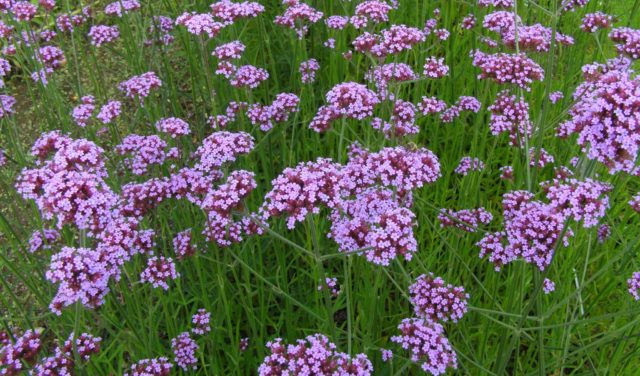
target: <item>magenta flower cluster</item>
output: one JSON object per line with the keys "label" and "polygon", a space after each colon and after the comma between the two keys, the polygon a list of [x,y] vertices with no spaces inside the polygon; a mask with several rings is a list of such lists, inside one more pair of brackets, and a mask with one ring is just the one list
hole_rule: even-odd
{"label": "magenta flower cluster", "polygon": [[410,299],[413,306],[416,317],[423,318],[434,322],[439,321],[448,321],[457,322],[467,311],[467,301],[469,296],[465,291],[463,287],[457,287],[447,283],[440,277],[435,277],[432,273],[420,275],[416,280],[409,288]]}
{"label": "magenta flower cluster", "polygon": [[367,376],[372,374],[373,366],[365,354],[358,354],[353,357],[345,353],[338,351],[336,345],[325,336],[321,334],[315,334],[299,340],[294,344],[285,344],[282,339],[278,338],[267,343],[266,346],[269,352],[258,369],[258,375],[263,376],[308,375],[352,375]]}

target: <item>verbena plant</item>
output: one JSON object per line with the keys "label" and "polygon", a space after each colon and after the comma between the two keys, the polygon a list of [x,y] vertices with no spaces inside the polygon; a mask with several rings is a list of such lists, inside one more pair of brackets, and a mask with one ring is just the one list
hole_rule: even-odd
{"label": "verbena plant", "polygon": [[0,0],[2,43],[0,113],[0,242],[0,375],[160,375],[177,374],[346,375],[455,374],[488,375],[637,374],[640,275],[637,271],[638,149],[640,142],[640,80],[633,69],[640,56],[640,0],[317,1],[205,2],[115,0],[111,3],[62,0],[19,1]]}

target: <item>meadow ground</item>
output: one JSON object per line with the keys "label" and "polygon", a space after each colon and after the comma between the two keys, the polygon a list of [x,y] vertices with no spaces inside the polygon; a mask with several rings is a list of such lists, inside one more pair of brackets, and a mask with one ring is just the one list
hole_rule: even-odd
{"label": "meadow ground", "polygon": [[[640,1],[520,0],[506,8],[480,6],[483,1],[407,0],[392,2],[328,0],[303,2],[259,1],[251,16],[234,18],[205,1],[145,0],[120,16],[108,13],[108,1],[92,1],[88,13],[81,1],[36,2],[35,14],[0,0],[3,55],[0,65],[4,87],[0,115],[0,148],[7,159],[0,169],[0,333],[0,374],[11,371],[8,358],[25,329],[39,332],[40,348],[33,357],[22,352],[15,366],[43,372],[44,362],[66,359],[72,366],[54,365],[82,375],[120,375],[141,359],[167,357],[173,374],[222,375],[255,374],[271,353],[266,343],[280,337],[287,344],[319,332],[352,358],[365,353],[362,369],[375,375],[440,374],[483,375],[638,375],[640,364],[640,304],[629,291],[628,281],[640,267],[636,161],[640,119],[640,81],[633,72],[640,49]],[[417,360],[397,342],[402,320],[414,317],[442,347],[419,353]],[[101,337],[99,350],[86,361],[78,344],[56,359],[54,349],[75,332]],[[191,334],[195,369],[180,367],[171,341],[186,331]],[[530,61],[545,73],[523,85],[516,77],[497,84],[494,69],[520,74]],[[610,26],[590,33],[581,29],[585,16],[599,11],[613,16]],[[557,134],[584,107],[601,121],[573,128],[567,138]],[[427,284],[424,291],[409,290],[419,276],[431,273],[465,292]],[[143,273],[152,257],[173,258],[162,277]],[[246,47],[231,58],[212,55],[216,47],[238,40]],[[210,331],[197,334],[192,317],[200,308],[210,313]],[[461,210],[483,208],[494,220],[477,216],[439,216],[442,209]],[[314,58],[318,65],[313,82],[303,82],[299,65]],[[31,197],[25,194],[24,168],[41,174]],[[119,115],[108,121],[98,114],[110,100],[120,102]],[[45,229],[57,229],[59,239],[38,247],[34,239]],[[485,54],[526,54],[530,60],[489,61],[492,55],[471,54],[478,50]],[[390,42],[384,39],[393,24],[411,27],[410,33]],[[483,161],[483,167],[462,173],[459,164],[466,155]],[[357,16],[341,29],[328,27],[329,15]],[[585,74],[583,65],[604,62],[625,55],[630,65],[618,61]],[[490,109],[504,89],[514,96],[502,110]],[[40,136],[55,129],[61,132],[39,142],[42,159],[29,151]],[[595,159],[593,150],[604,143],[611,152],[605,164]],[[484,258],[477,243],[492,236],[498,241]],[[428,112],[423,97],[437,97],[445,107]],[[318,158],[332,158],[308,169],[282,172]],[[612,76],[628,84],[610,90],[602,76]],[[152,71],[157,79],[146,77],[123,88],[122,81]],[[118,37],[105,30],[89,35],[96,25],[117,26]],[[177,234],[192,229],[181,249],[173,243]],[[181,122],[160,122],[173,117],[185,120],[190,133],[181,136]],[[273,21],[299,8],[300,19]],[[499,26],[482,24],[502,10]],[[510,204],[502,201],[513,191],[525,191]],[[366,11],[359,3],[372,3],[379,13]],[[564,94],[555,104],[548,99],[554,91]],[[336,277],[336,292],[322,282]],[[414,72],[401,78],[401,62]],[[281,92],[294,94],[270,106]],[[378,35],[359,45],[364,32]],[[394,351],[392,360],[382,360],[386,349]],[[235,112],[227,108],[230,102],[243,103]],[[111,9],[136,2],[117,0]],[[319,121],[322,105],[330,122]],[[541,164],[545,150],[554,160]],[[612,29],[629,33],[615,39]],[[332,368],[341,355],[331,354]],[[522,98],[529,110],[514,104]],[[305,215],[301,207],[319,212]],[[484,1],[498,5],[511,0]],[[506,179],[504,166],[513,166]],[[506,264],[496,271],[501,256]]]}

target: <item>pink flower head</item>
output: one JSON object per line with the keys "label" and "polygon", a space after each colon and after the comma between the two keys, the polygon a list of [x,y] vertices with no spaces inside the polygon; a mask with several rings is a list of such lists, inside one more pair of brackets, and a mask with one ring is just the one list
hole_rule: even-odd
{"label": "pink flower head", "polygon": [[264,219],[283,215],[287,216],[287,227],[292,230],[296,223],[304,220],[308,214],[318,214],[322,205],[334,208],[338,196],[338,188],[339,166],[328,159],[319,158],[316,162],[304,162],[293,168],[287,168],[277,177],[272,182],[273,189],[265,196],[264,203],[260,210]]}
{"label": "pink flower head", "polygon": [[532,167],[544,168],[546,165],[554,163],[554,157],[543,148],[538,148],[533,147],[529,149],[529,156],[530,160],[529,165]]}
{"label": "pink flower head", "polygon": [[531,137],[532,125],[529,116],[529,104],[522,98],[518,98],[505,90],[499,93],[494,103],[487,108],[491,113],[489,127],[492,134],[496,136],[502,133],[508,133],[511,146],[521,146],[525,144],[525,139]]}
{"label": "pink flower head", "polygon": [[301,75],[301,79],[302,83],[307,84],[315,82],[315,77],[316,71],[320,69],[320,66],[316,59],[311,59],[301,62],[299,67],[299,71]]}
{"label": "pink flower head", "polygon": [[179,276],[175,269],[175,264],[171,258],[167,258],[160,256],[162,257],[152,257],[147,260],[147,266],[140,275],[141,281],[143,283],[150,283],[155,288],[161,287],[165,290],[169,289],[168,281],[177,279]]}
{"label": "pink flower head", "polygon": [[377,0],[367,0],[357,5],[355,9],[355,14],[358,16],[364,17],[369,20],[373,21],[374,23],[389,22],[388,12],[393,8],[385,2]]}
{"label": "pink flower head", "polygon": [[304,3],[295,2],[295,3],[288,7],[283,14],[275,17],[275,24],[295,30],[299,40],[302,39],[308,33],[309,24],[315,24],[322,18],[323,13]]}
{"label": "pink flower head", "polygon": [[341,30],[345,28],[349,23],[349,17],[333,15],[325,19],[325,23],[329,29]]}
{"label": "pink flower head", "polygon": [[420,365],[423,371],[427,372],[435,376],[441,375],[446,373],[447,368],[457,369],[457,356],[445,335],[444,328],[439,324],[428,319],[412,318],[404,319],[398,327],[400,331],[400,335],[390,337],[391,341],[400,345],[404,350],[409,351],[411,361]]}
{"label": "pink flower head", "polygon": [[633,59],[640,59],[640,29],[633,29],[626,27],[616,28],[610,32],[609,37],[613,42],[618,43],[616,46],[617,49],[620,54],[626,55]]}
{"label": "pink flower head", "polygon": [[468,30],[472,29],[476,24],[477,21],[475,15],[471,14],[465,16],[460,24],[461,28]]}
{"label": "pink flower head", "polygon": [[543,281],[543,292],[548,295],[549,294],[554,291],[555,291],[555,283],[551,280],[547,278],[546,277]]}
{"label": "pink flower head", "polygon": [[464,176],[465,176],[471,171],[482,171],[484,168],[484,162],[483,162],[477,158],[472,158],[468,156],[464,156],[460,161],[458,166],[456,167],[455,172]]}
{"label": "pink flower head", "polygon": [[211,14],[206,13],[200,14],[193,12],[190,13],[186,12],[176,18],[175,25],[181,25],[186,27],[189,33],[199,36],[207,34],[210,39],[216,37],[225,25],[219,22],[216,22]]}
{"label": "pink flower head", "polygon": [[595,180],[589,179],[582,181],[572,178],[561,181],[555,180],[551,183],[543,183],[544,190],[551,206],[565,217],[570,218],[576,221],[583,221],[583,227],[588,228],[596,226],[601,218],[603,218],[609,206],[609,202],[608,193],[614,188],[609,184],[600,182]]}
{"label": "pink flower head", "polygon": [[177,365],[186,371],[190,369],[194,370],[197,369],[197,362],[196,353],[199,348],[198,344],[190,337],[189,332],[184,332],[171,340],[172,350],[175,356],[175,361]]}
{"label": "pink flower head", "polygon": [[236,41],[230,42],[219,46],[214,49],[212,55],[221,60],[226,60],[239,59],[242,55],[246,48],[244,44],[237,40]]}
{"label": "pink flower head", "polygon": [[235,3],[229,0],[221,0],[210,5],[212,15],[226,23],[233,23],[238,19],[255,18],[265,10],[264,6],[256,2],[242,1],[244,2]]}
{"label": "pink flower head", "polygon": [[[556,248],[560,243],[568,246],[568,238],[573,235],[569,229],[565,231],[564,216],[556,210],[554,206],[533,200],[533,194],[523,191],[508,192],[503,197],[503,203],[505,226],[505,231],[487,234],[477,245],[481,248],[480,257],[488,256],[490,261],[494,263],[496,270],[500,270],[502,266],[520,257],[529,263],[536,265],[540,270],[544,270],[551,262]],[[502,242],[506,241],[506,245]]]}
{"label": "pink flower head", "polygon": [[88,35],[91,39],[91,44],[97,47],[103,46],[102,45],[113,41],[119,38],[120,34],[118,26],[113,26],[100,25],[96,26],[92,26],[90,30]]}
{"label": "pink flower head", "polygon": [[574,10],[579,7],[583,7],[590,1],[588,0],[563,0],[561,4],[563,12],[564,11],[576,11]]}
{"label": "pink flower head", "polygon": [[447,75],[449,71],[449,67],[444,63],[444,58],[428,57],[425,61],[423,74],[429,78],[435,79],[443,77]]}
{"label": "pink flower head", "polygon": [[348,375],[370,376],[373,371],[373,366],[365,354],[359,354],[354,357],[338,351],[336,345],[325,336],[321,334],[308,335],[304,340],[297,340],[295,344],[287,345],[279,338],[265,344],[269,352],[258,369],[259,376],[304,375],[324,374],[329,375]]}
{"label": "pink flower head", "polygon": [[447,104],[443,101],[435,97],[427,97],[423,96],[420,103],[418,103],[418,108],[423,115],[427,115],[436,113],[440,113],[446,110]]}
{"label": "pink flower head", "polygon": [[173,240],[173,247],[177,258],[180,259],[190,256],[194,255],[197,250],[195,246],[191,244],[192,240],[191,229],[188,229],[181,232],[177,233]]}
{"label": "pink flower head", "polygon": [[503,8],[508,9],[513,8],[514,2],[514,0],[478,0],[478,5],[481,7],[487,7],[492,6],[498,8]]}
{"label": "pink flower head", "polygon": [[340,286],[336,277],[326,277],[324,282],[320,283],[318,286],[318,291],[320,291],[329,290],[331,294],[333,297],[337,297],[339,295],[340,291]]}
{"label": "pink flower head", "polygon": [[613,22],[613,17],[607,14],[600,12],[596,12],[587,14],[583,17],[581,26],[580,27],[584,32],[593,33],[600,29],[604,29],[612,27]]}
{"label": "pink flower head", "polygon": [[190,134],[190,129],[188,123],[181,119],[173,117],[161,119],[155,124],[156,128],[159,132],[165,133],[169,135],[173,138]]}
{"label": "pink flower head", "polygon": [[72,111],[72,116],[77,125],[81,127],[85,127],[92,116],[95,109],[94,97],[90,95],[81,98],[82,104],[75,107]]}
{"label": "pink flower head", "polygon": [[124,376],[169,376],[173,366],[166,357],[158,357],[160,358],[144,359],[137,362],[131,366],[129,372],[125,372]]}
{"label": "pink flower head", "polygon": [[141,6],[137,0],[118,0],[109,4],[105,8],[105,14],[112,16],[122,17],[124,15],[136,10],[139,10]]}
{"label": "pink flower head", "polygon": [[138,99],[143,106],[144,99],[149,96],[152,89],[156,89],[162,86],[162,82],[161,81],[154,72],[148,72],[137,76],[134,76],[127,80],[119,84],[119,89],[124,92],[126,96],[132,99]]}
{"label": "pink flower head", "polygon": [[29,21],[34,18],[37,12],[37,7],[28,1],[16,1],[11,7],[11,11],[15,17],[17,21]]}
{"label": "pink flower head", "polygon": [[560,91],[556,91],[549,94],[549,99],[552,104],[556,104],[556,103],[564,98],[564,94]]}
{"label": "pink flower head", "polygon": [[269,78],[269,73],[265,69],[256,67],[252,65],[243,65],[245,66],[238,67],[231,76],[229,80],[230,84],[235,87],[240,88],[246,87],[254,89],[262,82]]}
{"label": "pink flower head", "polygon": [[210,318],[211,314],[204,309],[199,309],[197,313],[192,316],[192,323],[194,324],[194,328],[192,328],[192,333],[199,335],[203,335],[211,331],[210,324]]}
{"label": "pink flower head", "polygon": [[102,106],[96,118],[104,124],[108,124],[110,123],[121,114],[121,109],[122,105],[120,101],[109,101],[108,103]]}
{"label": "pink flower head", "polygon": [[446,283],[441,277],[434,277],[432,273],[420,275],[409,288],[409,292],[414,310],[416,316],[422,318],[432,321],[450,321],[457,322],[467,311],[467,302],[469,295],[465,292],[463,287],[457,287]]}
{"label": "pink flower head", "polygon": [[541,81],[544,77],[544,71],[537,63],[530,59],[523,53],[512,55],[503,53],[499,53],[491,55],[478,51],[472,52],[473,65],[481,69],[481,74],[477,76],[480,79],[490,79],[500,84],[511,83],[516,85],[530,92],[530,85],[535,81]]}
{"label": "pink flower head", "polygon": [[168,144],[157,135],[145,136],[130,134],[124,138],[122,142],[115,147],[115,152],[120,155],[130,155],[130,157],[124,159],[124,164],[136,175],[142,175],[147,173],[151,165],[161,165],[168,157],[168,153],[164,151]]}
{"label": "pink flower head", "polygon": [[586,82],[579,86],[574,94],[575,102],[569,111],[571,118],[559,126],[558,134],[563,137],[576,133],[578,134],[577,141],[589,159],[596,160],[604,164],[611,174],[621,171],[630,172],[634,170],[640,144],[640,129],[636,126],[640,121],[640,78],[632,76],[626,68],[610,67],[606,66],[597,68],[591,73]]}
{"label": "pink flower head", "polygon": [[627,280],[629,294],[630,293],[636,301],[640,300],[640,272],[635,272],[631,275],[633,276]]}

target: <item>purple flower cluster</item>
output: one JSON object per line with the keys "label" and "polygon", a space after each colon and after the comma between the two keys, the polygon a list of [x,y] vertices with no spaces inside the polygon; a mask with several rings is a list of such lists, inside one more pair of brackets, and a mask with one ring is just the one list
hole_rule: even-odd
{"label": "purple flower cluster", "polygon": [[220,60],[226,61],[240,58],[245,50],[246,46],[238,40],[236,40],[216,47],[212,53],[212,57],[213,56]]}
{"label": "purple flower cluster", "polygon": [[315,24],[323,17],[323,13],[304,3],[297,1],[284,2],[287,7],[284,13],[275,17],[274,23],[278,25],[286,27],[295,30],[299,40],[303,38],[307,34],[310,24]]}
{"label": "purple flower cluster", "polygon": [[367,0],[357,5],[355,9],[355,15],[358,17],[364,17],[367,21],[371,21],[375,23],[380,23],[389,21],[388,13],[393,9],[390,5],[385,2],[377,0]]}
{"label": "purple flower cluster", "polygon": [[339,196],[339,186],[340,166],[329,159],[320,158],[315,162],[308,162],[302,163],[293,168],[287,168],[277,177],[272,182],[273,189],[265,195],[264,203],[260,210],[264,219],[283,215],[287,215],[287,227],[292,230],[296,223],[304,221],[307,215],[319,213],[322,204],[330,207],[334,207]]}
{"label": "purple flower cluster", "polygon": [[555,291],[555,283],[551,280],[547,278],[546,277],[543,281],[543,286],[542,286],[544,294],[549,294]]}
{"label": "purple flower cluster", "polygon": [[339,295],[340,291],[340,286],[336,277],[326,277],[324,282],[319,284],[318,287],[318,291],[320,291],[329,290],[331,294],[333,297],[337,297]]}
{"label": "purple flower cluster", "polygon": [[523,98],[519,98],[505,90],[499,93],[493,104],[487,108],[491,113],[489,127],[492,134],[496,136],[502,133],[509,133],[510,145],[515,146],[523,146],[527,138],[531,137],[532,130],[532,126],[529,115],[529,105]]}
{"label": "purple flower cluster", "polygon": [[266,106],[259,104],[250,105],[246,113],[247,116],[253,125],[258,125],[262,131],[266,132],[272,129],[275,123],[282,123],[287,121],[291,112],[296,112],[300,99],[294,93],[279,93],[271,105]]}
{"label": "purple flower cluster", "polygon": [[41,338],[41,331],[27,330],[21,335],[16,337],[14,341],[9,341],[7,333],[0,331],[0,372],[4,375],[18,375],[25,370],[25,363],[32,363],[36,358],[42,347]]}
{"label": "purple flower cluster", "polygon": [[373,366],[365,354],[359,354],[354,357],[342,352],[337,351],[336,346],[325,336],[321,334],[308,335],[304,340],[297,340],[296,344],[285,345],[282,339],[278,338],[265,344],[270,353],[266,356],[258,370],[259,376],[311,375],[352,375],[367,376],[372,374]]}
{"label": "purple flower cluster", "polygon": [[118,0],[111,3],[106,6],[104,12],[108,15],[120,17],[133,11],[140,9],[141,5],[137,0]]}
{"label": "purple flower cluster", "polygon": [[480,224],[487,225],[493,220],[492,214],[482,207],[477,209],[465,209],[457,211],[450,209],[441,209],[438,218],[441,228],[450,227],[455,227],[467,232],[476,232]]}
{"label": "purple flower cluster", "polygon": [[576,11],[574,10],[579,7],[583,7],[590,1],[588,0],[563,0],[561,4],[563,12],[564,11]]}
{"label": "purple flower cluster", "polygon": [[224,27],[225,25],[222,23],[215,21],[212,15],[207,13],[201,14],[193,12],[186,12],[176,18],[175,23],[177,25],[185,26],[189,33],[199,36],[206,34],[210,38],[216,37]]}
{"label": "purple flower cluster", "polygon": [[174,362],[185,371],[190,369],[194,370],[197,369],[197,364],[196,353],[199,348],[198,344],[191,338],[189,332],[184,332],[171,340],[172,350],[175,356]]}
{"label": "purple flower cluster", "polygon": [[432,273],[420,275],[416,280],[409,288],[410,299],[417,317],[426,319],[433,322],[440,321],[448,321],[457,322],[467,311],[467,302],[469,295],[465,292],[463,287],[457,287],[447,283],[440,277],[434,277]]}
{"label": "purple flower cluster", "polygon": [[536,62],[527,57],[524,53],[516,54],[507,54],[503,53],[491,54],[486,54],[478,50],[472,52],[473,65],[481,69],[481,74],[477,76],[480,79],[490,79],[500,84],[511,83],[516,85],[530,92],[530,85],[535,81],[541,81],[544,77],[544,71]]}
{"label": "purple flower cluster", "polygon": [[241,170],[237,170],[230,174],[226,182],[220,185],[214,190],[208,192],[200,205],[207,215],[207,220],[206,227],[203,233],[206,237],[208,241],[215,241],[217,245],[223,247],[241,241],[243,233],[250,235],[256,232],[260,232],[248,218],[244,218],[239,222],[234,219],[234,213],[239,212],[243,201],[257,186],[254,174],[250,172]]}
{"label": "purple flower cluster", "polygon": [[624,68],[627,64],[623,61],[620,67],[615,61],[611,61],[605,66],[588,66],[583,69],[587,80],[577,88],[574,97],[576,101],[569,111],[571,118],[559,126],[558,133],[562,138],[574,133],[578,134],[577,142],[587,154],[587,157],[605,164],[611,174],[621,171],[630,172],[634,169],[640,144],[640,130],[637,126],[640,122],[640,78],[632,76],[632,72]]}
{"label": "purple flower cluster", "polygon": [[444,63],[444,58],[429,57],[425,60],[423,74],[428,78],[436,79],[443,77],[447,75],[449,71],[449,67]]}
{"label": "purple flower cluster", "polygon": [[316,73],[320,68],[320,66],[316,59],[311,58],[300,63],[299,67],[299,71],[301,75],[301,81],[305,84],[309,84],[315,82],[315,78]]}
{"label": "purple flower cluster", "polygon": [[[529,263],[536,265],[540,270],[544,270],[551,262],[556,248],[560,243],[568,246],[568,239],[572,234],[571,230],[564,227],[565,217],[552,205],[533,200],[533,195],[525,191],[515,191],[507,193],[503,196],[503,206],[505,226],[504,231],[488,234],[476,244],[481,248],[480,257],[488,256],[489,260],[495,265],[496,270],[500,270],[504,265],[520,257]],[[506,240],[506,245],[502,243]]]}
{"label": "purple flower cluster", "polygon": [[177,279],[179,276],[175,268],[175,264],[171,258],[166,258],[161,256],[159,257],[152,257],[147,260],[147,265],[140,275],[141,282],[146,283],[150,283],[155,288],[161,287],[165,290],[169,289],[168,281]]}
{"label": "purple flower cluster", "polygon": [[76,124],[81,127],[85,127],[93,115],[93,113],[95,110],[95,101],[94,96],[88,95],[81,98],[81,104],[73,108],[72,112],[71,114]]}
{"label": "purple flower cluster", "polygon": [[630,293],[636,301],[640,300],[640,272],[635,272],[631,275],[633,276],[627,280],[629,294]]}
{"label": "purple flower cluster", "polygon": [[616,47],[619,53],[626,55],[633,59],[640,59],[640,29],[633,29],[626,27],[622,28],[615,28],[610,32],[609,37],[614,43],[619,43]]}
{"label": "purple flower cluster", "polygon": [[412,49],[414,45],[424,42],[426,39],[426,35],[422,30],[404,25],[393,25],[389,28],[384,30],[379,34],[373,34],[366,32],[356,38],[353,42],[354,49],[358,52],[367,53],[381,60],[386,56],[399,54],[403,51]]}
{"label": "purple flower cluster", "polygon": [[[515,49],[517,40],[519,50],[538,52],[546,52],[550,50],[553,34],[553,30],[540,24],[535,24],[530,26],[521,25],[500,29],[500,35],[504,44],[508,47]],[[574,41],[572,37],[556,32],[555,37],[556,43],[567,45],[573,45]]]}
{"label": "purple flower cluster", "polygon": [[173,117],[160,119],[155,125],[156,129],[160,132],[165,133],[169,135],[173,138],[190,134],[189,124],[183,120],[179,118]]}
{"label": "purple flower cluster", "polygon": [[503,8],[508,9],[513,8],[514,2],[514,0],[478,0],[478,5],[481,7],[487,7],[492,6],[498,8]]}
{"label": "purple flower cluster", "polygon": [[74,333],[72,333],[62,346],[56,346],[54,350],[54,355],[42,359],[33,369],[32,374],[38,376],[63,375],[72,375],[75,369],[76,353],[79,359],[84,361],[88,361],[92,355],[97,354],[100,350],[100,346],[101,338],[83,332],[79,337],[75,337]]}
{"label": "purple flower cluster", "polygon": [[47,250],[52,248],[50,247],[60,240],[60,234],[57,230],[53,229],[43,229],[42,231],[38,230],[34,231],[31,236],[29,240],[29,252],[34,253],[43,250]]}
{"label": "purple flower cluster", "polygon": [[397,343],[405,350],[410,351],[410,358],[414,363],[418,363],[424,371],[436,376],[444,374],[448,368],[457,368],[457,358],[456,354],[445,335],[444,328],[438,323],[427,319],[415,318],[409,318],[403,320],[398,327],[400,331],[400,335],[391,337],[391,341]]}
{"label": "purple flower cluster", "polygon": [[119,38],[120,34],[118,26],[96,25],[98,26],[92,26],[90,30],[88,35],[91,39],[91,44],[97,47],[99,47],[104,44],[109,43]]}
{"label": "purple flower cluster", "polygon": [[477,158],[472,158],[468,156],[464,156],[460,161],[458,165],[453,172],[466,176],[470,171],[482,171],[484,168],[484,162]]}
{"label": "purple flower cluster", "polygon": [[564,180],[555,180],[551,183],[542,183],[545,191],[546,196],[552,206],[566,218],[570,218],[577,222],[582,221],[585,228],[595,227],[603,217],[609,207],[609,202],[608,193],[614,188],[609,184],[589,179],[582,181],[572,178]]}
{"label": "purple flower cluster", "polygon": [[529,165],[532,167],[544,168],[546,165],[554,163],[554,157],[548,152],[543,148],[538,148],[533,147],[529,149],[529,159],[530,157]]}
{"label": "purple flower cluster", "polygon": [[147,173],[151,165],[161,165],[168,158],[174,155],[175,152],[166,152],[167,143],[157,135],[145,136],[134,134],[130,134],[124,138],[120,144],[115,147],[115,152],[120,155],[131,155],[124,159],[125,166],[130,169],[133,174],[139,175],[143,175]]}
{"label": "purple flower cluster", "polygon": [[556,103],[564,98],[564,94],[560,91],[556,91],[549,94],[549,100],[552,104],[556,104]]}
{"label": "purple flower cluster", "polygon": [[612,16],[602,12],[597,12],[593,13],[589,13],[584,16],[580,28],[584,31],[589,33],[593,33],[600,29],[606,29],[611,27],[613,23],[613,18]]}
{"label": "purple flower cluster", "polygon": [[197,250],[196,246],[191,244],[192,240],[191,229],[187,229],[176,234],[173,239],[173,246],[175,254],[178,259],[182,259],[186,257],[194,255]]}
{"label": "purple flower cluster", "polygon": [[192,332],[197,335],[203,335],[211,331],[210,322],[210,318],[211,314],[204,309],[199,309],[196,314],[192,315],[192,322],[194,325]]}
{"label": "purple flower cluster", "polygon": [[132,99],[138,99],[142,106],[145,98],[149,96],[151,90],[156,89],[162,86],[162,82],[161,81],[154,72],[148,72],[137,76],[134,76],[127,80],[119,84],[119,89],[124,92],[126,96]]}
{"label": "purple flower cluster", "polygon": [[320,107],[309,127],[318,132],[323,132],[330,128],[332,122],[337,119],[342,117],[360,120],[373,115],[373,111],[375,107],[380,101],[375,92],[371,91],[364,85],[353,82],[346,82],[334,86],[326,95],[327,105]]}
{"label": "purple flower cluster", "polygon": [[386,138],[400,138],[405,136],[419,133],[419,129],[415,122],[417,109],[412,103],[402,100],[396,100],[394,103],[390,122],[386,122],[379,118],[374,118],[372,121],[372,127],[383,132]]}
{"label": "purple flower cluster", "polygon": [[124,376],[169,376],[170,373],[173,366],[166,357],[158,357],[160,358],[144,359],[137,362],[131,366],[129,371],[125,372]]}
{"label": "purple flower cluster", "polygon": [[252,2],[246,1],[235,3],[229,0],[221,0],[210,5],[211,13],[214,17],[223,21],[227,24],[233,23],[238,19],[255,18],[265,10],[264,6],[256,2]]}
{"label": "purple flower cluster", "polygon": [[35,16],[37,12],[37,7],[28,1],[16,1],[11,7],[11,12],[15,16],[16,20],[21,21],[28,21],[32,20]]}
{"label": "purple flower cluster", "polygon": [[374,67],[364,76],[370,81],[374,83],[381,98],[388,98],[392,100],[394,99],[388,91],[389,84],[403,82],[417,79],[418,76],[409,65],[402,63],[389,63]]}
{"label": "purple flower cluster", "polygon": [[121,112],[122,105],[120,101],[110,101],[102,106],[96,118],[104,124],[108,124],[112,122],[116,118],[120,116]]}

